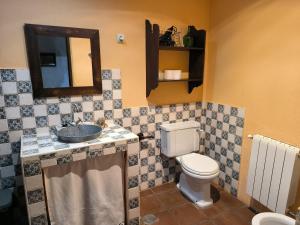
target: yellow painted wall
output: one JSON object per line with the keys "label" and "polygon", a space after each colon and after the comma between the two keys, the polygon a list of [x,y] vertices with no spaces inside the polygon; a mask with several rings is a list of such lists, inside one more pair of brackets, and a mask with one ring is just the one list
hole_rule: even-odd
{"label": "yellow painted wall", "polygon": [[[0,67],[27,67],[27,63],[23,30],[23,23],[29,23],[99,29],[100,33],[100,41],[102,68],[120,68],[122,72],[123,98],[125,106],[136,106],[148,104],[145,94],[145,19],[149,19],[153,22],[161,24],[162,28],[166,28],[173,24],[177,25],[180,30],[184,30],[190,23],[199,28],[208,29],[209,23],[209,0],[188,0],[184,1],[176,0],[172,1],[150,0],[91,0],[87,1],[81,0],[56,0],[46,1],[28,0],[24,1],[16,0],[1,0],[0,15]],[[202,88],[198,88],[192,95],[187,95],[186,86],[183,84],[171,84],[161,85],[148,100],[154,103],[186,102],[202,99]],[[124,33],[126,38],[125,44],[121,45],[116,43],[116,33]]]}
{"label": "yellow painted wall", "polygon": [[[246,202],[250,202],[246,192],[246,183],[251,141],[246,138],[247,134],[262,134],[300,147],[300,28],[300,1],[296,0],[213,0],[211,10],[211,24],[209,44],[208,71],[205,78],[204,99],[209,101],[244,107],[246,111],[245,118],[244,140],[242,152],[241,171],[239,189],[239,198]],[[298,195],[298,205],[300,205],[300,189]]]}
{"label": "yellow painted wall", "polygon": [[75,87],[89,86],[93,86],[92,62],[90,55],[91,54],[91,50],[90,39],[84,38],[69,38],[70,49],[70,53],[72,72],[72,86]]}

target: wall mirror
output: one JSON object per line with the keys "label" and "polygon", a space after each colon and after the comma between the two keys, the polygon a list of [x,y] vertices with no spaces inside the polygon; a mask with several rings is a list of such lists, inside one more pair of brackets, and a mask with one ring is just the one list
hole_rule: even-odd
{"label": "wall mirror", "polygon": [[100,57],[99,30],[77,28],[50,26],[41,25],[25,24],[24,28],[28,60],[33,88],[33,93],[34,97],[47,97],[73,95],[93,94],[102,92]]}

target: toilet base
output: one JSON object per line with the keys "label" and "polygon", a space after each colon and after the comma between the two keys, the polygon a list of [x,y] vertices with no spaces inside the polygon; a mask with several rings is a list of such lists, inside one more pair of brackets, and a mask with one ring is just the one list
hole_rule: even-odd
{"label": "toilet base", "polygon": [[203,180],[191,177],[181,172],[179,184],[178,182],[177,187],[185,196],[186,196],[197,205],[202,208],[204,208],[212,205],[213,204],[213,200],[211,199],[210,192],[210,184],[211,180]]}

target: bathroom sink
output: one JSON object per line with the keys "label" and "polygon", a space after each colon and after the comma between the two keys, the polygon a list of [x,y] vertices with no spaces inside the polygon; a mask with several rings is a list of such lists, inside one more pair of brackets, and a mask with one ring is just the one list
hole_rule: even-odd
{"label": "bathroom sink", "polygon": [[252,225],[295,225],[295,220],[287,216],[280,214],[276,213],[272,213],[266,212],[268,213],[260,213],[254,216],[252,220]]}
{"label": "bathroom sink", "polygon": [[57,132],[58,140],[64,142],[71,143],[75,143],[87,141],[97,138],[101,134],[102,128],[96,125],[92,125],[82,124],[81,125],[66,127],[65,127],[61,129]]}

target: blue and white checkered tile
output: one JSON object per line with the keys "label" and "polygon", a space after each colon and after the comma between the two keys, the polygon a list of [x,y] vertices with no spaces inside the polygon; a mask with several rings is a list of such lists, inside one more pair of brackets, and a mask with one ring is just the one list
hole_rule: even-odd
{"label": "blue and white checkered tile", "polygon": [[219,184],[234,196],[237,196],[237,190],[239,177],[240,159],[242,140],[244,121],[244,109],[236,107],[208,102],[203,104],[201,122],[205,132],[205,138],[204,142],[205,148],[205,153],[214,159],[219,163],[220,169]]}
{"label": "blue and white checkered tile", "polygon": [[112,79],[112,75],[111,70],[102,70],[102,79],[105,80],[111,80]]}
{"label": "blue and white checkered tile", "polygon": [[0,188],[2,189],[6,189],[16,187],[16,178],[18,177],[14,176],[10,176],[12,177],[4,177],[0,178]]}
{"label": "blue and white checkered tile", "polygon": [[0,132],[0,144],[7,143],[9,143],[9,135],[8,131],[2,131],[4,132]]}
{"label": "blue and white checkered tile", "polygon": [[73,158],[71,153],[67,154],[61,155],[57,157],[57,165],[61,166],[69,163],[73,162]]}
{"label": "blue and white checkered tile", "polygon": [[34,112],[33,105],[22,105],[24,106],[20,106],[20,113],[21,117],[32,117],[34,116]]}
{"label": "blue and white checkered tile", "polygon": [[44,225],[48,224],[48,222],[46,214],[41,214],[43,215],[36,216],[31,218],[31,225]]}
{"label": "blue and white checkered tile", "polygon": [[[66,125],[74,121],[74,115],[70,113],[66,114],[62,114],[60,115],[61,119],[61,123],[62,125]],[[37,117],[39,118],[38,120],[39,124],[36,125],[42,127],[43,127],[44,124],[44,127],[47,123],[47,119],[44,117]]]}
{"label": "blue and white checkered tile", "polygon": [[139,217],[134,218],[129,220],[129,225],[139,225],[140,224]]}
{"label": "blue and white checkered tile", "polygon": [[113,102],[113,108],[116,109],[122,109],[122,100],[120,99],[114,99]]}
{"label": "blue and white checkered tile", "polygon": [[12,81],[12,82],[17,81],[16,72],[16,70],[14,69],[1,69],[0,72],[1,81],[3,82],[7,82]]}
{"label": "blue and white checkered tile", "polygon": [[134,199],[130,199],[129,202],[129,209],[133,209],[139,207],[139,198],[132,198]]}
{"label": "blue and white checkered tile", "polygon": [[132,155],[128,156],[128,165],[129,167],[132,166],[138,165],[139,162],[138,155]]}
{"label": "blue and white checkered tile", "polygon": [[58,114],[60,113],[59,106],[59,104],[48,104],[47,107],[47,112],[49,115],[53,115]]}
{"label": "blue and white checkered tile", "polygon": [[124,108],[123,111],[123,117],[126,118],[130,118],[131,116],[131,109],[129,108]]}
{"label": "blue and white checkered tile", "polygon": [[133,176],[135,177],[129,177],[128,180],[128,189],[135,188],[133,187],[138,187],[139,183],[139,177],[137,176]]}
{"label": "blue and white checkered tile", "polygon": [[72,102],[71,105],[71,111],[74,113],[78,113],[83,111],[82,102]]}
{"label": "blue and white checkered tile", "polygon": [[94,109],[93,107],[94,111],[99,110],[103,110],[103,102],[101,100],[97,100],[95,101],[94,101],[93,105]]}
{"label": "blue and white checkered tile", "polygon": [[[103,95],[62,97],[33,99],[30,78],[28,70],[0,70],[1,81],[8,83],[7,87],[14,87],[9,91],[6,87],[3,94],[3,105],[0,105],[0,125],[4,124],[7,128],[3,130],[0,146],[10,144],[9,149],[13,151],[12,158],[18,159],[20,144],[19,139],[22,133],[31,134],[42,131],[53,130],[55,126],[63,122],[80,117],[87,121],[92,121],[103,117],[118,124],[135,133],[141,132],[156,137],[152,140],[146,140],[139,153],[135,153],[128,158],[128,163],[134,170],[138,166],[140,174],[132,175],[129,183],[131,191],[139,188],[143,190],[163,183],[172,181],[176,178],[177,168],[175,160],[164,157],[160,152],[160,135],[159,126],[163,123],[190,120],[201,121],[202,127],[206,132],[206,138],[203,142],[209,155],[220,160],[225,160],[223,164],[231,170],[224,169],[224,178],[220,181],[226,189],[230,189],[231,193],[237,193],[237,183],[239,176],[239,171],[242,136],[242,131],[244,124],[244,117],[241,113],[239,108],[233,107],[228,110],[226,106],[198,102],[194,103],[176,104],[160,106],[146,106],[131,108],[123,108],[121,92],[122,84],[119,70],[102,70],[103,88]],[[86,151],[86,157],[95,157],[104,155],[103,148]],[[50,147],[47,143],[43,143],[35,149],[27,150],[27,154],[35,154],[39,152],[39,147]],[[26,171],[27,175],[40,173],[37,168],[27,166]],[[77,157],[72,154],[68,159],[60,157],[61,163],[70,161]],[[12,110],[16,107],[19,115],[8,115],[7,110]],[[7,178],[7,185],[2,185],[0,188],[16,184],[15,179],[11,181]],[[142,166],[136,165],[136,156],[141,159]],[[66,147],[65,145],[55,145],[56,150]],[[128,219],[133,222],[139,216],[133,216]],[[9,131],[9,143],[6,138],[6,131]],[[14,160],[13,165],[18,165],[19,160]],[[225,182],[226,175],[231,178]],[[221,146],[223,150],[223,156],[221,152]],[[55,158],[55,164],[59,163]],[[209,145],[213,150],[209,149]]]}
{"label": "blue and white checkered tile", "polygon": [[104,110],[104,118],[107,120],[112,120],[113,118],[113,110]]}
{"label": "blue and white checkered tile", "polygon": [[19,106],[20,102],[19,95],[15,94],[7,94],[7,96],[4,92],[4,97],[5,107],[14,107]]}
{"label": "blue and white checkered tile", "polygon": [[94,113],[92,112],[83,112],[83,121],[87,122],[91,122],[95,121],[94,118]]}
{"label": "blue and white checkered tile", "polygon": [[17,81],[17,90],[19,94],[26,93],[32,93],[32,86],[30,81]]}
{"label": "blue and white checkered tile", "polygon": [[113,100],[113,94],[112,90],[104,90],[103,93],[103,100]]}
{"label": "blue and white checkered tile", "polygon": [[93,96],[91,95],[83,95],[82,97],[83,101],[93,101]]}
{"label": "blue and white checkered tile", "polygon": [[23,128],[22,119],[9,119],[7,120],[8,126],[8,130],[11,131],[22,130]]}
{"label": "blue and white checkered tile", "polygon": [[60,96],[59,98],[59,102],[62,103],[70,103],[71,102],[71,98],[68,96]]}
{"label": "blue and white checkered tile", "polygon": [[0,167],[4,167],[8,166],[13,165],[13,161],[12,156],[11,154],[6,154],[8,155],[0,155]]}
{"label": "blue and white checkered tile", "polygon": [[6,114],[5,107],[0,107],[0,121],[2,119],[6,119]]}
{"label": "blue and white checkered tile", "polygon": [[112,80],[112,88],[115,89],[121,89],[121,80]]}
{"label": "blue and white checkered tile", "polygon": [[39,202],[44,201],[44,190],[41,188],[38,189],[29,191],[27,191],[27,196],[28,204],[33,204]]}
{"label": "blue and white checkered tile", "polygon": [[41,174],[41,165],[39,160],[34,160],[36,161],[26,161],[28,162],[24,163],[23,168],[24,172],[24,176],[27,177],[33,176]]}

